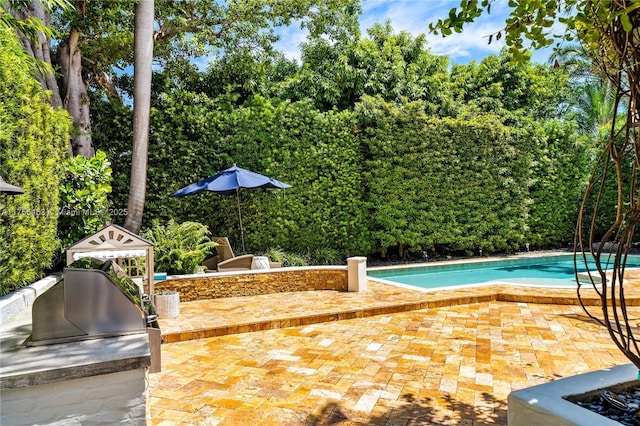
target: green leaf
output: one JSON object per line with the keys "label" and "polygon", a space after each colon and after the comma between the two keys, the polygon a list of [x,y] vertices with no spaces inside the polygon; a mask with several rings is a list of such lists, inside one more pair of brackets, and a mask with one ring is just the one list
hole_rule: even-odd
{"label": "green leaf", "polygon": [[623,12],[620,16],[621,23],[624,30],[625,31],[630,33],[633,28],[633,27],[628,14]]}

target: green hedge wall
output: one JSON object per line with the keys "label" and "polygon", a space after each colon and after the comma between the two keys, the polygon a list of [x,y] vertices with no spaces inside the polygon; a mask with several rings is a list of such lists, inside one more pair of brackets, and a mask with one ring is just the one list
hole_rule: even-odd
{"label": "green hedge wall", "polygon": [[31,77],[28,66],[21,64],[17,51],[22,48],[12,32],[0,30],[0,153],[0,173],[7,182],[23,187],[25,194],[14,196],[0,195],[0,234],[3,242],[0,251],[0,291],[3,295],[16,288],[34,281],[50,264],[57,248],[56,227],[58,216],[59,178],[71,128],[71,120],[65,111],[53,109],[47,101],[47,95],[36,80]]}
{"label": "green hedge wall", "polygon": [[531,199],[528,209],[526,241],[536,248],[550,248],[567,247],[572,244],[575,233],[578,212],[591,168],[591,158],[589,144],[585,139],[577,139],[573,122],[547,121],[525,123],[521,126],[523,139],[529,143],[533,160],[531,165],[532,173],[529,190]]}
{"label": "green hedge wall", "polygon": [[388,247],[399,246],[402,256],[404,247],[431,252],[464,252],[477,254],[481,248],[483,252],[510,251],[522,245],[526,226],[527,186],[530,158],[528,153],[519,150],[509,129],[502,124],[499,118],[491,115],[459,118],[435,118],[425,115],[420,102],[398,106],[368,97],[360,106],[366,136],[363,140],[368,149],[366,161],[366,177],[370,189],[368,202],[373,228],[373,236],[383,253]]}
{"label": "green hedge wall", "polygon": [[[241,248],[236,198],[207,193],[181,198],[169,197],[173,191],[235,164],[291,184],[288,190],[241,190],[240,195],[247,251],[253,253],[275,248],[310,254],[323,249],[337,250],[343,256],[381,254],[422,256],[424,250],[430,255],[512,252],[530,244],[531,248],[566,246],[573,234],[577,209],[589,162],[588,150],[575,139],[572,124],[551,120],[508,119],[492,114],[465,113],[458,117],[440,118],[426,115],[423,103],[389,103],[365,96],[354,111],[317,111],[310,103],[272,100],[256,97],[242,106],[235,106],[233,99],[213,98],[184,91],[163,93],[153,109],[145,224],[153,219],[200,222],[208,226],[213,235],[228,236],[237,252]],[[116,137],[110,129],[111,140],[97,148],[109,148],[114,172],[113,206],[126,205],[129,163],[128,136]]]}
{"label": "green hedge wall", "polygon": [[[356,120],[352,112],[319,112],[308,103],[274,103],[259,97],[243,107],[229,108],[220,100],[176,91],[171,98],[167,97],[153,111],[154,130],[149,153],[149,174],[144,222],[149,223],[152,218],[197,221],[207,225],[214,235],[228,236],[238,251],[240,238],[236,197],[207,193],[180,198],[169,197],[176,190],[235,164],[291,184],[292,188],[285,190],[240,190],[240,196],[247,252],[279,248],[300,252],[311,251],[321,248],[334,248],[345,254],[362,254],[371,249],[367,233],[366,213],[362,208],[363,174]],[[113,155],[114,171],[124,162],[121,157]],[[115,178],[114,193],[123,193],[128,183],[120,189],[115,188],[119,181]]]}
{"label": "green hedge wall", "polygon": [[61,177],[60,188],[60,211],[57,234],[60,241],[61,257],[64,257],[64,251],[73,244],[101,230],[106,224],[111,222],[111,213],[117,213],[108,206],[108,195],[111,191],[111,171],[110,164],[104,151],[98,150],[92,159],[79,156],[67,158],[64,164],[64,172]]}
{"label": "green hedge wall", "polygon": [[[285,102],[275,106],[263,99],[258,99],[249,108],[243,109],[233,138],[236,149],[234,157],[267,174],[292,185],[283,195],[280,191],[255,192],[247,193],[247,211],[252,212],[247,231],[256,248],[275,247],[303,253],[331,248],[345,255],[365,254],[373,249],[370,239],[367,212],[363,207],[366,190],[357,123],[354,113],[347,111],[318,112],[310,103],[299,102],[293,103]],[[263,128],[256,129],[257,123],[266,122]]]}

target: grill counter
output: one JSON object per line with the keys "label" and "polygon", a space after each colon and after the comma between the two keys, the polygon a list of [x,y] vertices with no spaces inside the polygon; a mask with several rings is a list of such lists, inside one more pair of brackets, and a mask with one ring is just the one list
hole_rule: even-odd
{"label": "grill counter", "polygon": [[142,294],[139,287],[111,260],[104,262],[86,258],[73,263],[64,270],[62,280],[34,300],[32,308],[32,334],[25,344],[35,346],[125,335],[139,333],[148,333],[152,359],[150,372],[160,371],[160,331],[157,321],[157,315],[148,295]]}

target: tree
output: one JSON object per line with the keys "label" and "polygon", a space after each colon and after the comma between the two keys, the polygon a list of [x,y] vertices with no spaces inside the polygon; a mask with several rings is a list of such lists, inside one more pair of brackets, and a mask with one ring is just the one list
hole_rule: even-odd
{"label": "tree", "polygon": [[134,49],[134,69],[133,144],[131,174],[131,179],[125,227],[135,233],[139,233],[142,225],[142,219],[146,189],[148,140],[149,136],[150,109],[152,72],[153,44],[154,0],[142,0],[136,6]]}
{"label": "tree", "polygon": [[409,101],[422,100],[429,102],[430,112],[438,111],[449,100],[447,67],[449,58],[431,54],[427,47],[426,37],[422,35],[415,37],[405,31],[395,34],[390,22],[383,24],[376,24],[367,30],[369,36],[360,40],[358,32],[353,37],[339,40],[334,43],[322,38],[311,38],[309,42],[302,45],[302,66],[297,75],[284,83],[277,93],[282,96],[293,100],[310,99],[320,108],[328,110],[334,107],[341,109],[352,109],[363,95],[381,96],[386,100],[394,102],[404,99]]}
{"label": "tree", "polygon": [[[53,36],[53,33],[46,23],[41,21],[38,17],[34,16],[26,20],[20,20],[9,12],[12,3],[8,0],[0,0],[0,29],[6,29],[13,30],[18,34],[34,43],[38,43],[39,39],[43,44],[47,37]],[[37,60],[35,56],[29,54],[23,50],[15,53],[20,59],[19,63],[23,63],[24,68],[33,71],[37,71],[36,74],[43,78],[53,78],[53,71],[47,62],[41,60]],[[56,6],[64,9],[70,7],[69,3],[65,0],[42,0],[43,11],[37,14],[44,16],[44,10],[50,10]],[[20,5],[20,3],[15,4]]]}
{"label": "tree", "polygon": [[[102,90],[114,99],[118,99],[118,89],[113,82],[114,75],[133,63],[134,0],[74,0],[72,10],[54,9],[51,14],[36,0],[28,2],[28,7],[21,7],[24,2],[3,0],[1,5],[10,10],[19,26],[35,17],[45,24],[51,22],[59,35],[52,50],[46,35],[41,33],[37,42],[23,36],[22,42],[27,52],[49,64],[61,73],[61,86],[53,79],[42,79],[43,86],[52,91],[52,105],[66,107],[73,117],[76,130],[72,141],[73,153],[92,157],[94,150],[91,135],[90,108],[88,92],[92,88]],[[323,0],[263,0],[259,2],[235,0],[220,3],[203,0],[184,2],[161,0],[156,3],[156,25],[154,58],[162,67],[172,63],[213,54],[220,51],[230,51],[239,46],[249,46],[255,49],[270,49],[276,38],[272,28],[298,21],[314,35],[325,33],[340,34],[346,17],[358,16],[359,10],[358,0],[340,0],[328,2]],[[65,0],[44,0],[45,3],[57,6]]]}
{"label": "tree", "polygon": [[[578,220],[574,249],[586,260],[588,252],[594,256],[601,288],[592,281],[592,287],[601,299],[601,310],[597,312],[582,305],[588,315],[605,326],[618,347],[636,366],[640,367],[640,339],[634,335],[635,325],[630,318],[624,298],[624,269],[628,252],[634,240],[634,230],[640,219],[640,202],[638,178],[640,146],[637,142],[640,123],[640,2],[619,0],[605,2],[585,0],[548,1],[535,0],[523,2],[510,2],[511,11],[504,28],[489,37],[505,34],[506,44],[516,57],[523,57],[524,40],[529,40],[533,49],[553,44],[556,35],[563,41],[579,41],[598,72],[610,82],[615,91],[607,142],[603,147],[586,190]],[[432,31],[446,35],[463,30],[465,24],[490,11],[493,0],[469,1],[463,0],[458,8],[451,9],[448,17],[430,25]],[[602,211],[609,204],[602,198],[608,182],[614,182],[617,188],[613,219],[607,224],[601,239],[594,231],[599,228]],[[568,28],[563,34],[554,34],[553,27],[556,19]],[[613,247],[615,252],[610,263],[605,247]],[[624,169],[630,164],[632,168],[629,183]],[[607,274],[607,265],[612,272]]]}
{"label": "tree", "polygon": [[580,131],[592,139],[595,144],[607,139],[606,128],[613,116],[613,110],[615,102],[614,89],[610,81],[595,69],[582,45],[575,43],[559,47],[554,54],[559,66],[567,71],[573,88],[569,113],[577,123]]}
{"label": "tree", "polygon": [[452,91],[456,96],[456,101],[466,109],[474,108],[485,113],[492,112],[505,116],[529,116],[539,120],[561,116],[563,112],[561,103],[566,102],[566,96],[568,92],[567,79],[565,74],[552,69],[548,65],[532,63],[527,55],[522,61],[514,62],[513,57],[509,52],[504,51],[497,55],[490,55],[486,57],[479,63],[473,62],[469,64],[455,64],[451,70],[451,81]]}
{"label": "tree", "polygon": [[[69,150],[70,154],[92,157],[95,153],[91,138],[91,127],[89,111],[88,90],[90,82],[107,80],[100,66],[105,59],[93,60],[84,58],[83,53],[86,47],[85,42],[86,33],[92,34],[93,27],[103,28],[105,24],[103,17],[112,13],[117,8],[121,8],[124,2],[104,2],[112,4],[95,5],[96,2],[74,1],[71,8],[54,8],[50,10],[42,7],[42,2],[34,0],[24,6],[19,1],[11,1],[8,5],[13,16],[20,22],[28,22],[34,19],[54,27],[58,36],[55,48],[51,49],[51,39],[54,33],[38,32],[36,39],[22,35],[21,40],[26,52],[38,60],[59,71],[60,77],[59,82],[53,74],[39,76],[38,80],[45,89],[51,91],[51,104],[55,107],[64,107],[72,116],[75,130],[72,136]],[[120,43],[113,43],[114,36],[107,37],[113,46],[122,47]],[[95,55],[99,57],[109,57],[106,55]],[[54,5],[51,0],[45,2]],[[101,16],[95,15],[98,10]],[[56,0],[57,5],[62,2]]]}
{"label": "tree", "polygon": [[277,88],[284,80],[294,77],[299,68],[296,60],[287,59],[281,52],[257,52],[247,47],[243,47],[222,56],[211,61],[203,73],[193,64],[164,70],[154,75],[154,80],[159,93],[174,88],[179,88],[216,97],[222,94],[231,98],[235,98],[235,104],[241,105],[253,96],[258,95],[269,97],[280,94]]}

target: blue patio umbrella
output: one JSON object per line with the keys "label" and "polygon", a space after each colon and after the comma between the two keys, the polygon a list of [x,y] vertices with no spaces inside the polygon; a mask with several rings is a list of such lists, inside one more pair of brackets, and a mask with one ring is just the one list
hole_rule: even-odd
{"label": "blue patio umbrella", "polygon": [[176,191],[170,195],[179,197],[189,195],[198,194],[204,191],[209,191],[224,195],[236,195],[243,252],[245,251],[244,239],[239,194],[239,188],[279,188],[283,189],[291,187],[290,185],[254,172],[238,167],[234,164],[233,166],[212,176],[189,185]]}

